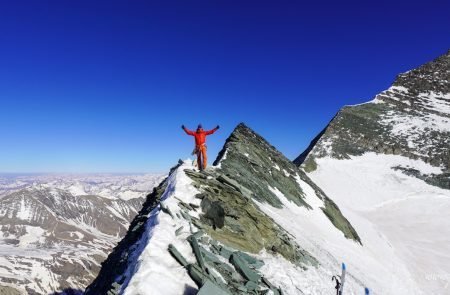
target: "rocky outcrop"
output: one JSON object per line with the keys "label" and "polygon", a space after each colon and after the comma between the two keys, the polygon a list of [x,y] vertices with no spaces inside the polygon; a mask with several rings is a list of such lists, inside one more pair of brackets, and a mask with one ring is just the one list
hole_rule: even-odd
{"label": "rocky outcrop", "polygon": [[288,200],[293,202],[298,205],[310,209],[312,208],[305,200],[305,195],[298,181],[303,181],[314,188],[317,198],[321,199],[324,203],[323,211],[333,224],[337,228],[342,231],[347,238],[352,239],[361,243],[360,239],[356,231],[348,221],[342,214],[336,204],[330,199],[326,195],[310,178],[263,138],[241,122],[236,128],[226,142],[223,149],[220,153],[214,164],[220,167],[220,171],[235,182],[241,185],[248,198],[253,198],[259,201],[268,203],[275,207],[282,207],[282,203],[279,197],[274,193],[275,189],[282,193]]}
{"label": "rocky outcrop", "polygon": [[345,159],[368,152],[399,155],[414,159],[420,159],[434,166],[442,168],[442,174],[422,176],[431,184],[449,189],[448,182],[448,174],[450,167],[450,51],[434,60],[415,69],[398,76],[392,86],[387,90],[379,94],[370,102],[359,105],[343,107],[321,133],[312,141],[310,145],[294,162],[308,172],[316,169],[315,159],[328,156],[340,159]]}
{"label": "rocky outcrop", "polygon": [[[167,244],[167,251],[184,269],[176,270],[171,267],[166,271],[185,271],[199,289],[198,294],[264,294],[270,291],[274,294],[282,294],[283,290],[272,284],[259,269],[266,263],[256,257],[262,253],[286,260],[300,269],[315,268],[319,266],[318,260],[299,245],[295,238],[262,211],[258,204],[269,204],[275,208],[284,208],[287,201],[306,210],[322,210],[325,215],[323,220],[331,220],[330,227],[334,226],[348,238],[360,243],[359,236],[337,207],[306,175],[265,140],[243,124],[239,124],[229,137],[215,162],[215,166],[201,172],[182,162],[173,168],[168,178],[159,185],[148,197],[141,211],[131,224],[126,235],[103,264],[99,275],[86,290],[85,294],[120,294],[130,286],[136,293],[140,282],[133,279],[135,273],[144,274],[146,270],[140,268],[141,262],[151,263],[151,254],[146,246],[151,248],[152,238],[149,232],[155,232],[158,225],[164,219],[171,233],[164,232],[164,240],[171,239],[172,243]],[[181,245],[184,252],[186,243],[191,247],[195,263],[184,256],[175,244]],[[323,203],[323,208],[314,208],[306,201],[306,197],[318,198],[318,203]],[[192,196],[182,195],[189,191],[193,191]],[[303,192],[302,187],[308,187],[308,192]],[[287,199],[282,201],[280,193]],[[178,178],[183,183],[178,184]],[[158,251],[161,246],[158,241]]]}
{"label": "rocky outcrop", "polygon": [[[237,184],[229,184],[233,182],[228,177],[216,171],[208,171],[203,173],[187,170],[184,172],[194,180],[194,184],[202,193],[197,196],[202,199],[202,204],[215,204],[215,208],[209,206],[208,210],[204,210],[199,220],[193,220],[195,225],[206,232],[211,237],[217,241],[231,248],[251,253],[258,253],[264,249],[270,252],[279,253],[288,260],[295,264],[302,265],[316,265],[317,261],[308,253],[300,248],[291,238],[288,233],[281,228],[270,218],[255,206],[251,198],[251,193],[245,193],[246,188]],[[214,219],[220,219],[219,227]]]}

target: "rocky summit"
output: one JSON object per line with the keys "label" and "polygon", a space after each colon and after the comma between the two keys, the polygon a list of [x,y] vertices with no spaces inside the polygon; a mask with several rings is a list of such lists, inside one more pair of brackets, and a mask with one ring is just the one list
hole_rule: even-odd
{"label": "rocky summit", "polygon": [[449,227],[446,216],[450,207],[448,190],[450,113],[449,74],[449,52],[433,61],[399,76],[391,87],[366,104],[344,107],[293,163],[262,137],[244,124],[239,124],[228,138],[212,167],[200,172],[191,160],[181,161],[171,169],[169,176],[150,194],[122,240],[103,263],[99,275],[86,289],[85,294],[140,294],[330,294],[336,291],[330,277],[340,273],[341,261],[347,264],[345,292],[351,294],[362,293],[366,286],[378,294],[440,294],[445,288],[445,279],[427,279],[430,273],[443,274],[448,266]]}
{"label": "rocky summit", "polygon": [[405,173],[422,179],[428,183],[443,188],[450,189],[450,50],[447,53],[426,64],[398,76],[391,87],[379,94],[370,102],[353,106],[347,106],[341,109],[322,132],[312,141],[310,147],[295,160],[296,165],[302,165],[306,171],[313,171],[316,167],[315,159],[329,156],[338,159],[347,159],[351,156],[357,156],[367,152],[372,152],[390,155],[399,155],[413,159],[419,159],[441,169],[440,173],[424,174],[417,170],[402,166],[396,167]]}
{"label": "rocky summit", "polygon": [[[312,287],[332,290],[328,273],[340,264],[323,257],[324,250],[317,251],[317,243],[308,239],[315,234],[310,228],[323,226],[331,235],[354,248],[362,248],[362,242],[358,234],[333,201],[303,172],[260,136],[243,124],[239,124],[227,140],[213,166],[202,172],[197,171],[190,161],[182,161],[172,169],[168,178],[148,196],[146,202],[125,236],[103,264],[99,275],[86,290],[86,294],[166,294],[181,294],[192,291],[201,294],[295,294]],[[287,228],[285,222],[291,223],[296,228]],[[279,219],[283,212],[287,212],[287,218]],[[316,276],[309,282],[305,279],[309,276]],[[298,220],[292,219],[295,213]]]}
{"label": "rocky summit", "polygon": [[226,142],[224,148],[220,153],[214,164],[220,166],[219,171],[231,178],[236,182],[247,188],[250,193],[249,197],[261,202],[266,202],[275,207],[282,208],[282,202],[277,195],[278,191],[290,201],[300,206],[303,206],[308,209],[313,209],[306,200],[306,193],[299,184],[300,180],[313,188],[316,196],[324,202],[323,212],[328,217],[335,227],[342,231],[347,238],[360,242],[360,238],[349,222],[344,217],[334,202],[316,185],[312,181],[303,171],[299,169],[288,159],[259,135],[243,124],[239,124]]}

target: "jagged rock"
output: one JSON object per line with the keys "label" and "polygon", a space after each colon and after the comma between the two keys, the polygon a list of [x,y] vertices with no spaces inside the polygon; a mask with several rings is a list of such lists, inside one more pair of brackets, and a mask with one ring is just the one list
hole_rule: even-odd
{"label": "jagged rock", "polygon": [[189,221],[193,220],[192,219],[192,218],[187,212],[182,209],[180,212],[180,213],[184,219],[188,220]]}
{"label": "jagged rock", "polygon": [[190,276],[196,283],[199,287],[203,286],[210,278],[198,265],[194,264],[190,264],[186,267]]}
{"label": "jagged rock", "polygon": [[441,174],[435,175],[437,174],[424,174],[419,171],[419,170],[413,168],[398,166],[392,167],[393,170],[399,170],[403,172],[404,174],[415,177],[421,179],[430,184],[445,189],[450,189],[450,173],[445,172]]}
{"label": "jagged rock", "polygon": [[194,253],[197,260],[197,262],[201,269],[204,270],[206,269],[204,259],[199,246],[197,239],[191,236],[191,237],[187,238],[190,243]]}
{"label": "jagged rock", "polygon": [[169,215],[173,218],[174,218],[173,214],[172,214],[171,210],[162,203],[160,205],[162,212],[163,212]]}
{"label": "jagged rock", "polygon": [[233,254],[233,251],[226,248],[227,247],[221,246],[220,245],[220,249],[219,252],[221,256],[228,260],[230,259],[232,254]]}
{"label": "jagged rock", "polygon": [[248,264],[237,254],[233,253],[230,258],[230,261],[235,267],[247,280],[252,281],[256,283],[260,281],[261,277],[258,273],[249,268]]}
{"label": "jagged rock", "polygon": [[197,194],[196,193],[195,198],[202,199],[205,197],[205,194],[199,193],[201,194]]}
{"label": "jagged rock", "polygon": [[[285,197],[298,205],[311,209],[310,205],[305,202],[303,196],[304,194],[295,176],[314,188],[316,194],[324,203],[323,213],[328,217],[335,227],[342,231],[346,237],[361,243],[360,239],[356,231],[343,215],[335,203],[330,199],[326,195],[323,191],[318,188],[308,176],[272,146],[268,142],[241,122],[235,129],[226,142],[214,164],[221,164],[220,172],[226,177],[217,177],[217,179],[222,179],[222,182],[228,182],[240,187],[240,191],[247,195],[250,198],[254,198],[260,201],[265,201],[276,207],[281,207],[281,202],[269,188],[275,188],[281,192]],[[222,159],[226,152],[226,159]]]}
{"label": "jagged rock", "polygon": [[[172,256],[185,268],[189,275],[201,290],[210,281],[214,286],[233,294],[263,294],[271,289],[274,294],[280,294],[277,288],[261,280],[260,270],[263,262],[251,255],[266,250],[274,249],[284,258],[303,269],[317,266],[318,262],[313,256],[299,246],[287,232],[257,206],[258,202],[266,202],[277,207],[282,207],[282,202],[274,191],[279,190],[290,200],[299,206],[303,206],[308,210],[312,208],[305,200],[300,181],[310,184],[319,199],[323,201],[325,212],[334,211],[328,218],[337,220],[333,224],[345,232],[345,226],[351,227],[338,209],[319,188],[315,187],[304,173],[271,146],[267,142],[241,123],[227,141],[223,149],[227,151],[227,159],[220,162],[220,168],[199,172],[189,169],[179,170],[192,179],[191,185],[200,192],[194,197],[200,200],[200,210],[194,212],[198,207],[186,201],[184,197],[176,198],[172,195],[179,208],[171,207],[176,209],[183,220],[175,219],[171,222],[188,222],[192,234],[187,238],[197,261],[191,264],[171,244],[168,249]],[[134,232],[130,230],[126,237],[135,248],[136,242],[142,235],[143,225],[151,215],[152,209],[159,205],[162,192],[158,191],[154,195],[153,203],[145,208],[133,225],[139,225]],[[108,283],[104,273],[101,278],[107,282],[98,282],[87,290],[89,295]],[[119,264],[137,260],[138,255],[134,252],[128,256],[123,256]],[[178,227],[175,231],[179,239],[184,239],[185,235],[179,235],[182,227]],[[112,263],[116,253],[105,262]],[[356,231],[349,235],[356,239]],[[242,160],[242,154],[248,161]],[[165,182],[164,189],[168,188]]]}
{"label": "jagged rock", "polygon": [[209,280],[200,288],[200,289],[197,295],[229,295],[231,294],[222,289],[218,286]]}
{"label": "jagged rock", "polygon": [[255,269],[257,269],[261,268],[264,264],[264,262],[253,257],[248,254],[238,251],[234,253],[235,255],[239,256],[239,258],[243,259],[249,266]]}
{"label": "jagged rock", "polygon": [[256,283],[252,281],[248,281],[245,285],[245,288],[249,291],[253,291],[257,290],[257,289],[259,285]]}
{"label": "jagged rock", "polygon": [[176,247],[171,244],[170,243],[168,250],[171,254],[183,267],[187,267],[189,264],[185,258],[183,256],[176,248]]}
{"label": "jagged rock", "polygon": [[177,229],[176,230],[175,232],[176,236],[180,235],[182,230],[183,230],[183,226],[181,226]]}
{"label": "jagged rock", "polygon": [[202,255],[207,262],[212,263],[220,264],[221,262],[215,255],[208,251],[203,247],[200,246],[200,251],[202,254]]}
{"label": "jagged rock", "polygon": [[214,163],[214,166],[218,164],[226,151],[227,155],[226,160],[221,162],[221,168],[223,176],[220,177],[221,181],[239,190],[241,186],[252,192],[251,196],[259,201],[267,202],[273,206],[281,209],[281,203],[277,196],[270,190],[268,189],[268,185],[281,191],[288,199],[301,206],[310,207],[304,200],[304,194],[293,177],[286,177],[285,173],[295,173],[296,167],[278,151],[260,136],[241,123],[235,129],[226,142],[223,149]]}
{"label": "jagged rock", "polygon": [[211,200],[207,198],[203,198],[201,204],[201,208],[203,212],[203,217],[211,221],[213,227],[216,228],[223,228],[224,224],[225,212],[222,206],[220,201],[211,201]]}
{"label": "jagged rock", "polygon": [[[211,223],[210,219],[203,218],[196,225],[203,228],[210,236],[226,245],[246,252],[257,253],[264,248],[269,250],[273,245],[277,245],[280,249],[280,254],[292,262],[297,264],[312,265],[317,265],[317,260],[304,250],[302,250],[291,241],[286,242],[280,238],[282,230],[269,218],[256,207],[236,189],[230,189],[230,187],[216,180],[216,177],[209,179],[197,176],[201,173],[185,170],[186,174],[199,184],[200,189],[205,196],[202,201],[209,200],[205,202],[220,201],[220,205],[223,209],[226,215],[230,212],[234,215],[238,215],[238,220],[234,219],[230,225],[228,218],[224,218],[224,226],[221,228],[215,228]],[[236,231],[238,225],[240,229]],[[209,188],[208,192],[205,188]]]}

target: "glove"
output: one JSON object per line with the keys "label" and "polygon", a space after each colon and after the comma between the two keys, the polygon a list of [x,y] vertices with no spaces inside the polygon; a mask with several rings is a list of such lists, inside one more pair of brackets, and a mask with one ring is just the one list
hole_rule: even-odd
{"label": "glove", "polygon": [[218,125],[217,124],[216,129],[219,129],[221,127]]}
{"label": "glove", "polygon": [[184,130],[185,129],[185,125],[183,125],[180,127]]}

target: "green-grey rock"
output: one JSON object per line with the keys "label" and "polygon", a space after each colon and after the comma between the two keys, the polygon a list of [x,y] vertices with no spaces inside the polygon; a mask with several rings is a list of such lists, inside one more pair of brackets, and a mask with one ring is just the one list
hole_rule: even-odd
{"label": "green-grey rock", "polygon": [[207,280],[205,284],[202,286],[197,294],[198,295],[231,295],[230,293],[224,290],[216,284],[211,281],[212,280]]}
{"label": "green-grey rock", "polygon": [[346,238],[352,239],[360,243],[362,243],[356,231],[349,222],[342,214],[336,204],[323,193],[303,171],[278,151],[263,138],[250,129],[245,124],[241,123],[235,129],[226,142],[222,150],[214,163],[216,165],[220,164],[220,170],[227,178],[232,180],[234,186],[239,185],[247,191],[251,191],[251,197],[261,202],[266,202],[275,207],[281,208],[282,204],[278,197],[273,193],[271,189],[277,189],[289,200],[300,206],[312,209],[312,207],[305,201],[303,192],[296,178],[297,177],[315,188],[316,192],[320,191],[318,197],[324,202],[325,206],[323,209],[325,215],[337,229],[341,230]]}
{"label": "green-grey rock", "polygon": [[236,254],[232,254],[230,259],[230,263],[232,263],[235,268],[248,280],[252,281],[256,283],[260,281],[261,277],[258,273],[249,268],[248,264],[241,258]]}
{"label": "green-grey rock", "polygon": [[187,261],[180,252],[176,249],[174,245],[170,244],[169,243],[168,250],[173,257],[184,267],[187,267],[189,263]]}
{"label": "green-grey rock", "polygon": [[176,228],[175,235],[178,236],[180,235],[182,230],[183,230],[183,228],[185,227],[181,226],[177,229]]}
{"label": "green-grey rock", "polygon": [[202,270],[205,270],[205,266],[204,259],[200,250],[200,248],[196,238],[193,238],[192,235],[189,239],[189,241],[193,250],[194,253],[198,264]]}

